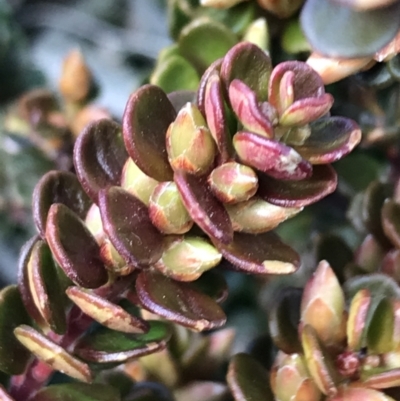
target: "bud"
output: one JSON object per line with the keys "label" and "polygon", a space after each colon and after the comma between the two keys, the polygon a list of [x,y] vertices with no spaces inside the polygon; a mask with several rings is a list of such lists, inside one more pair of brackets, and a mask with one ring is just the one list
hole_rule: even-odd
{"label": "bud", "polygon": [[179,192],[175,183],[173,182],[162,182],[156,186],[150,198],[149,205],[149,215],[152,222],[162,233],[169,234],[182,234],[188,232],[193,225],[193,222],[182,202]]}
{"label": "bud", "polygon": [[143,172],[134,162],[131,158],[128,158],[123,168],[121,179],[121,187],[133,195],[140,200],[146,205],[148,206],[150,201],[150,197],[154,189],[158,185],[158,181],[150,177]]}
{"label": "bud", "polygon": [[256,174],[252,168],[235,162],[229,162],[219,166],[212,171],[208,178],[208,183],[214,195],[221,201],[225,203],[236,203],[245,201],[251,198],[256,192],[258,188],[258,179]]}
{"label": "bud", "polygon": [[305,400],[310,401],[320,401],[321,394],[307,370],[303,357],[299,354],[293,354],[287,355],[280,351],[274,365],[271,377],[273,376],[273,390],[277,399],[281,401],[301,401]]}
{"label": "bud", "polygon": [[179,281],[193,281],[200,277],[203,272],[212,268],[219,264],[223,256],[206,240],[200,237],[178,236],[171,236],[166,238],[163,255],[160,259],[154,266],[165,275],[173,278]]}
{"label": "bud", "polygon": [[130,274],[134,269],[134,267],[127,265],[125,261],[117,251],[107,237],[103,242],[100,248],[100,254],[103,261],[107,269],[118,276],[122,276]]}
{"label": "bud", "polygon": [[267,22],[265,18],[258,18],[250,24],[247,28],[242,41],[247,41],[252,43],[264,50],[267,50],[269,47],[269,37],[268,26]]}
{"label": "bud", "polygon": [[59,84],[60,91],[66,100],[72,102],[82,102],[86,100],[89,95],[93,82],[91,73],[80,51],[78,50],[72,50],[64,60],[61,78]]}
{"label": "bud", "polygon": [[329,401],[389,401],[395,401],[394,399],[388,396],[381,392],[374,390],[366,388],[360,387],[350,387],[346,386],[339,389],[338,393],[333,397],[329,398]]}
{"label": "bud", "polygon": [[169,160],[171,165],[174,170],[183,170],[192,174],[204,174],[210,170],[216,154],[216,145],[203,117],[197,107],[191,103],[187,103],[180,111],[175,120],[168,129],[166,137],[166,143]]}
{"label": "bud", "polygon": [[313,327],[322,343],[328,347],[332,347],[340,346],[345,338],[345,316],[344,312],[345,302],[344,295],[339,282],[329,264],[325,261],[321,261],[318,266],[314,275],[307,283],[304,290],[301,306],[301,320],[303,324],[308,324]]}
{"label": "bud", "polygon": [[250,200],[233,205],[226,205],[226,209],[228,213],[235,231],[239,231],[256,234],[266,232],[272,230],[284,221],[300,212],[304,208],[287,208],[271,204],[259,198],[255,197]]}

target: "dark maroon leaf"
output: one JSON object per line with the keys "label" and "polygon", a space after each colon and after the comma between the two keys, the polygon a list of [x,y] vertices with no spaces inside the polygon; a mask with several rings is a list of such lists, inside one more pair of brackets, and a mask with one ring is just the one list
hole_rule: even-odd
{"label": "dark maroon leaf", "polygon": [[88,288],[96,288],[106,283],[108,279],[108,275],[100,256],[100,249],[95,239],[80,218],[68,208],[61,204],[53,204],[50,209],[47,221],[46,230],[46,238],[55,259],[68,277],[76,284]]}
{"label": "dark maroon leaf", "polygon": [[274,301],[268,315],[269,323],[269,331],[272,339],[278,348],[287,354],[297,353],[301,353],[302,349],[298,332],[298,326],[300,322],[300,309],[302,293],[302,289],[291,287],[287,287],[282,290],[280,290],[278,296]]}
{"label": "dark maroon leaf", "polygon": [[233,137],[233,144],[236,151],[241,162],[280,180],[303,180],[312,175],[312,167],[310,163],[302,158],[294,149],[279,142],[251,132],[240,131]]}
{"label": "dark maroon leaf", "polygon": [[201,78],[198,91],[197,92],[197,105],[204,117],[206,116],[205,109],[205,95],[208,82],[209,78],[214,72],[219,73],[222,62],[222,57],[211,64],[204,73]]}
{"label": "dark maroon leaf", "polygon": [[13,285],[3,288],[0,292],[0,370],[8,374],[13,375],[22,374],[30,358],[30,354],[19,342],[15,337],[13,333],[15,328],[22,324],[30,324],[30,319],[24,307],[17,287]]}
{"label": "dark maroon leaf", "polygon": [[42,317],[44,318],[48,326],[55,332],[62,335],[66,329],[66,315],[65,311],[66,305],[64,301],[63,292],[58,277],[56,267],[53,260],[51,252],[47,244],[44,241],[40,240],[33,246],[29,261],[26,266],[25,277],[29,284],[28,289],[35,304]]}
{"label": "dark maroon leaf", "polygon": [[76,176],[70,172],[62,171],[50,171],[41,178],[35,187],[33,194],[33,198],[32,209],[34,221],[39,232],[42,238],[45,238],[45,231],[48,212],[52,204],[57,203],[61,203],[67,206],[76,213],[80,218],[84,218],[89,208],[91,203],[89,198],[83,190]]}
{"label": "dark maroon leaf", "polygon": [[360,129],[354,121],[346,118],[338,117],[332,117],[321,119],[310,124],[311,134],[300,146],[293,146],[302,156],[313,164],[324,164],[333,162],[338,160],[352,151],[355,146],[360,142],[362,134]]}
{"label": "dark maroon leaf", "polygon": [[288,207],[303,207],[316,202],[334,191],[337,185],[337,175],[333,168],[329,165],[318,165],[313,167],[313,173],[311,177],[300,181],[287,181],[277,180],[264,174],[259,174],[259,189],[257,194],[266,201],[279,206]]}
{"label": "dark maroon leaf", "polygon": [[112,185],[119,185],[123,167],[128,157],[122,138],[122,129],[120,125],[110,120],[103,119],[89,124],[79,136],[74,147],[74,163],[77,174],[80,181],[85,190],[95,203],[97,203],[98,191]]}
{"label": "dark maroon leaf", "polygon": [[78,343],[74,351],[78,356],[87,361],[101,363],[122,363],[132,358],[136,358],[156,352],[164,349],[171,335],[170,327],[167,323],[160,321],[149,321],[150,327],[146,333],[142,334],[125,333],[116,331],[101,327],[94,331],[85,335]]}
{"label": "dark maroon leaf", "polygon": [[224,57],[221,67],[221,78],[225,85],[227,94],[231,83],[234,79],[238,79],[243,82],[255,92],[258,101],[263,101],[267,100],[268,92],[268,84],[271,72],[271,61],[269,57],[265,52],[255,45],[249,42],[241,42],[233,47]]}
{"label": "dark maroon leaf", "polygon": [[230,362],[227,377],[227,382],[235,401],[273,401],[274,397],[269,386],[268,373],[267,371],[259,362],[249,355],[243,353],[239,353],[234,356]]}
{"label": "dark maroon leaf", "polygon": [[174,180],[182,197],[182,201],[193,221],[198,224],[201,229],[208,235],[224,243],[229,243],[233,237],[233,229],[227,212],[223,206],[212,194],[208,187],[206,176],[200,177],[188,174],[182,171],[176,171],[174,175]]}
{"label": "dark maroon leaf", "polygon": [[221,303],[227,299],[228,295],[228,286],[226,281],[223,275],[214,269],[201,274],[203,275],[195,281],[191,283],[197,290],[204,293],[214,299],[217,303]]}
{"label": "dark maroon leaf", "polygon": [[282,242],[278,236],[274,232],[269,232],[255,235],[235,232],[232,243],[224,244],[213,239],[214,244],[226,259],[238,270],[254,274],[287,274],[295,272],[300,264],[300,257],[292,248]]}
{"label": "dark maroon leaf", "polygon": [[159,181],[172,181],[173,172],[168,162],[168,158],[165,143],[165,136],[169,126],[177,116],[174,108],[167,96],[161,89],[153,85],[144,85],[130,96],[123,117],[123,133],[126,148],[130,156],[141,170],[149,176]]}
{"label": "dark maroon leaf", "polygon": [[381,210],[382,222],[383,231],[393,244],[396,248],[400,248],[400,205],[392,200],[386,199]]}
{"label": "dark maroon leaf", "polygon": [[178,282],[170,279],[157,272],[144,271],[139,274],[136,283],[136,290],[141,304],[148,310],[169,320],[198,331],[208,330],[222,326],[226,321],[226,317],[223,311],[215,301],[207,295],[198,291],[191,283]]}
{"label": "dark maroon leaf", "polygon": [[152,224],[149,216],[147,207],[137,198],[121,188],[117,187],[112,187],[99,192],[99,204],[104,230],[112,243],[119,253],[130,266],[137,267],[150,265],[158,261],[161,256],[163,251],[162,242],[163,238],[161,234]]}

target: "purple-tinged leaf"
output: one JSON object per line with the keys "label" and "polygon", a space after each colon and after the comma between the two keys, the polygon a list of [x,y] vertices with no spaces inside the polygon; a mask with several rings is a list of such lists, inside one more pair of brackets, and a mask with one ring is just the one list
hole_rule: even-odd
{"label": "purple-tinged leaf", "polygon": [[108,119],[103,119],[89,124],[80,135],[77,140],[74,147],[74,164],[78,178],[87,193],[95,203],[97,203],[99,191],[110,186],[120,184],[122,170],[128,155],[125,149],[122,134],[122,129],[120,125]]}
{"label": "purple-tinged leaf", "polygon": [[300,265],[300,257],[292,248],[282,242],[278,236],[272,232],[255,235],[242,233],[235,233],[232,243],[224,244],[213,239],[214,245],[222,254],[237,270],[254,274],[287,274],[295,272]]}
{"label": "purple-tinged leaf", "polygon": [[55,332],[62,335],[66,330],[66,306],[56,269],[51,252],[47,244],[40,239],[33,247],[25,271],[26,279],[29,284],[28,290],[33,301],[37,309],[47,324]]}
{"label": "purple-tinged leaf", "polygon": [[149,331],[149,326],[144,320],[132,315],[119,306],[96,294],[94,292],[76,287],[69,287],[66,292],[68,297],[86,314],[101,324],[111,329],[127,333],[143,333]]}
{"label": "purple-tinged leaf", "polygon": [[149,330],[145,333],[141,334],[125,333],[108,329],[109,328],[101,327],[94,331],[83,336],[78,342],[75,349],[75,353],[83,359],[90,362],[105,363],[123,363],[132,358],[138,358],[164,349],[171,335],[170,327],[167,323],[159,321],[149,321]]}
{"label": "purple-tinged leaf", "polygon": [[298,333],[298,328],[300,321],[300,308],[302,293],[302,289],[291,287],[287,287],[280,291],[278,296],[268,313],[270,335],[274,343],[279,349],[287,354],[300,353],[302,352],[301,344]]}
{"label": "purple-tinged leaf", "polygon": [[329,398],[329,401],[389,401],[394,401],[396,400],[381,392],[368,388],[356,386],[358,387],[342,386],[344,387],[339,387],[338,392],[335,396]]}
{"label": "purple-tinged leaf", "polygon": [[42,360],[52,367],[52,368],[78,380],[88,383],[92,381],[92,373],[88,365],[79,360],[66,351],[66,350],[31,327],[26,325],[20,325],[13,331],[18,340],[32,353],[38,358]]}
{"label": "purple-tinged leaf", "polygon": [[232,108],[239,120],[243,125],[245,129],[252,132],[271,139],[274,138],[274,132],[273,125],[277,123],[277,117],[276,110],[266,102],[264,103],[259,103],[256,96],[256,93],[240,80],[234,78],[229,87],[229,97]]}
{"label": "purple-tinged leaf", "polygon": [[51,385],[40,390],[31,401],[69,401],[73,400],[86,401],[121,401],[119,390],[111,386],[97,383],[93,384],[81,383],[69,383],[65,384]]}
{"label": "purple-tinged leaf", "polygon": [[62,204],[53,204],[50,209],[47,221],[46,230],[46,239],[55,259],[68,277],[76,284],[88,288],[96,288],[106,283],[108,279],[108,275],[100,256],[100,249],[95,239],[80,218],[68,208]]}
{"label": "purple-tinged leaf", "polygon": [[0,386],[0,399],[3,401],[15,401],[14,397],[13,399],[6,391],[5,388],[1,385]]}
{"label": "purple-tinged leaf", "polygon": [[221,303],[227,299],[228,295],[228,286],[226,281],[223,275],[217,270],[213,269],[204,273],[200,278],[195,281],[191,283],[196,289],[212,298],[216,303]]}
{"label": "purple-tinged leaf", "polygon": [[292,106],[298,101],[302,99],[313,98],[323,96],[325,92],[324,86],[321,77],[309,66],[306,63],[298,61],[287,61],[277,65],[272,71],[269,83],[269,101],[277,110],[280,116],[286,109],[287,101],[286,97],[281,100],[281,92],[282,78],[287,77],[286,73],[290,71],[294,73],[292,87],[293,85],[293,101]]}
{"label": "purple-tinged leaf", "polygon": [[141,267],[150,265],[154,263],[161,257],[162,251],[162,235],[152,224],[149,216],[147,207],[138,199],[123,189],[118,187],[111,187],[106,190],[102,190],[99,194],[99,206],[103,223],[104,230],[119,254],[123,257],[127,264],[133,267]]}
{"label": "purple-tinged leaf", "polygon": [[212,194],[208,187],[207,181],[207,177],[199,177],[185,173],[177,170],[174,175],[174,180],[180,193],[183,203],[194,222],[208,235],[224,243],[229,243],[233,237],[233,229],[228,214],[223,206]]}
{"label": "purple-tinged leaf", "polygon": [[270,57],[265,52],[255,45],[249,42],[241,42],[233,47],[224,57],[221,67],[221,78],[225,85],[227,94],[231,83],[234,79],[238,79],[247,85],[252,90],[256,93],[257,100],[261,102],[267,100],[268,94],[268,84],[270,77],[272,67]]}
{"label": "purple-tinged leaf", "polygon": [[398,283],[400,282],[400,249],[393,249],[386,253],[381,263],[374,266],[380,265],[379,271],[391,277]]}
{"label": "purple-tinged leaf", "polygon": [[333,105],[334,100],[332,95],[328,94],[323,94],[322,96],[311,98],[302,99],[295,102],[283,112],[279,119],[279,124],[286,127],[295,126],[301,126],[307,124],[320,118],[327,114]]}
{"label": "purple-tinged leaf", "polygon": [[234,356],[230,362],[227,377],[227,382],[235,401],[273,401],[274,397],[271,391],[268,380],[268,373],[264,367],[259,362],[249,355],[243,353],[239,353]]}
{"label": "purple-tinged leaf", "polygon": [[304,207],[316,202],[333,192],[336,188],[337,184],[337,176],[335,170],[329,165],[313,166],[313,173],[311,177],[300,181],[287,181],[277,180],[264,174],[259,174],[259,189],[257,194],[266,201],[279,206],[288,207]]}
{"label": "purple-tinged leaf", "polygon": [[393,369],[377,373],[370,371],[372,372],[365,371],[361,378],[361,381],[363,385],[369,388],[376,389],[385,389],[395,387],[400,387],[400,368],[395,368],[397,369]]}
{"label": "purple-tinged leaf", "polygon": [[157,272],[144,271],[139,274],[136,283],[136,291],[142,306],[152,312],[169,320],[198,331],[208,330],[222,326],[226,321],[226,317],[223,311],[213,299],[198,290],[190,283],[177,282],[168,278]]}
{"label": "purple-tinged leaf", "polygon": [[169,164],[165,143],[165,137],[168,127],[176,119],[176,113],[174,108],[167,96],[162,90],[156,86],[150,85],[144,85],[130,96],[123,117],[123,132],[125,145],[129,155],[144,173],[158,181],[171,181],[173,174],[172,170]]}
{"label": "purple-tinged leaf", "polygon": [[331,117],[318,120],[310,124],[311,134],[301,145],[293,147],[300,155],[313,164],[325,164],[337,161],[352,151],[356,145],[360,142],[362,134],[360,129],[354,121],[346,118],[338,117]]}
{"label": "purple-tinged leaf", "polygon": [[312,167],[310,163],[302,158],[294,149],[280,142],[249,132],[241,131],[236,134],[233,139],[233,144],[238,156],[242,163],[248,165],[277,179],[282,180],[303,180],[311,176],[312,172]]}
{"label": "purple-tinged leaf", "polygon": [[396,248],[400,248],[400,205],[394,201],[390,199],[386,199],[383,205],[381,212],[382,224],[383,230],[386,235],[392,243]]}
{"label": "purple-tinged leaf", "polygon": [[35,224],[42,238],[45,238],[46,233],[45,231],[48,212],[52,204],[57,203],[62,203],[68,207],[77,214],[80,218],[84,218],[90,206],[91,201],[82,188],[76,176],[70,172],[62,171],[50,171],[43,176],[36,185],[33,194],[32,211]]}
{"label": "purple-tinged leaf", "polygon": [[11,285],[0,290],[0,342],[2,345],[0,348],[0,371],[4,372],[11,375],[18,375],[23,373],[27,365],[30,358],[30,353],[20,343],[14,336],[13,331],[18,325],[30,323],[30,318],[25,309],[18,289],[15,285]]}
{"label": "purple-tinged leaf", "polygon": [[222,57],[211,64],[204,73],[201,78],[198,91],[197,92],[197,105],[204,117],[206,117],[205,104],[206,100],[205,96],[209,78],[215,72],[219,74],[220,69],[222,62]]}
{"label": "purple-tinged leaf", "polygon": [[213,70],[209,75],[205,90],[204,101],[205,116],[207,121],[207,124],[219,150],[219,163],[224,163],[231,159],[233,154],[233,150],[230,135],[223,96],[221,80],[217,71]]}
{"label": "purple-tinged leaf", "polygon": [[40,328],[45,328],[47,325],[41,313],[37,307],[34,301],[30,288],[28,273],[28,266],[34,246],[40,241],[40,237],[37,235],[29,240],[22,248],[19,258],[18,265],[18,288],[21,295],[22,301],[27,311],[31,317],[36,323]]}

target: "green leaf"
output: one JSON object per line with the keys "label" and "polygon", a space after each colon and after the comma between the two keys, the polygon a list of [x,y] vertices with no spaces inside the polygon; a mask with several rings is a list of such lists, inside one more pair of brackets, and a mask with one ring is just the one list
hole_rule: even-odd
{"label": "green leaf", "polygon": [[120,399],[119,391],[111,386],[100,384],[70,383],[64,384],[50,386],[39,391],[32,401],[77,401],[75,400],[84,401],[119,401]]}
{"label": "green leaf", "polygon": [[400,2],[396,2],[390,6],[364,11],[355,10],[331,0],[307,0],[302,10],[301,17],[301,25],[307,39],[315,50],[324,55],[333,57],[354,58],[371,56],[386,45],[394,38],[400,27]]}
{"label": "green leaf", "polygon": [[30,319],[24,307],[18,290],[16,286],[12,285],[4,288],[0,293],[0,370],[6,373],[13,375],[22,374],[30,358],[30,353],[15,337],[13,332],[16,327],[22,324],[30,324]]}
{"label": "green leaf", "polygon": [[230,363],[227,378],[228,385],[236,401],[273,401],[274,399],[273,395],[269,386],[268,377],[268,372],[264,369],[262,365],[250,356],[243,353],[241,353],[234,356]]}
{"label": "green leaf", "polygon": [[78,356],[87,361],[102,363],[122,363],[132,358],[137,358],[164,349],[171,334],[169,324],[159,321],[150,321],[150,328],[147,333],[141,334],[136,334],[119,332],[102,327],[92,333],[86,334],[78,343],[74,351]]}

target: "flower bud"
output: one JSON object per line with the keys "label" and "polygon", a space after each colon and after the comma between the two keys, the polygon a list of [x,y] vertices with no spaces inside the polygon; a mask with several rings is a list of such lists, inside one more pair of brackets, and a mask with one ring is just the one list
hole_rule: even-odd
{"label": "flower bud", "polygon": [[59,84],[60,91],[66,100],[73,102],[83,102],[88,96],[93,84],[92,75],[84,60],[83,56],[79,50],[72,50],[67,56],[64,61],[63,65],[61,78]]}
{"label": "flower bud", "polygon": [[150,198],[149,205],[149,215],[152,222],[162,233],[169,234],[182,234],[190,230],[193,224],[193,222],[182,202],[179,192],[175,183],[173,182],[163,182],[156,186]]}
{"label": "flower bud", "polygon": [[178,236],[166,237],[166,242],[163,254],[159,261],[154,266],[165,275],[180,281],[193,281],[200,277],[203,272],[212,268],[219,264],[223,256],[206,240],[200,237]]}
{"label": "flower bud", "polygon": [[95,204],[92,204],[92,205],[87,213],[85,220],[85,223],[87,227],[96,240],[99,245],[101,245],[105,237],[105,234],[103,230],[103,226],[101,218],[100,211],[99,207]]}
{"label": "flower bud", "polygon": [[150,197],[154,189],[158,185],[158,181],[146,175],[134,162],[130,157],[125,164],[122,172],[121,183],[121,187],[129,192],[148,206],[149,205]]}
{"label": "flower bud", "polygon": [[170,126],[167,132],[166,139],[166,144],[169,160],[171,165],[174,170],[183,170],[192,174],[204,174],[210,170],[216,154],[216,144],[210,132],[202,115],[196,106],[188,102],[180,111],[176,119]]}
{"label": "flower bud", "polygon": [[122,276],[130,274],[134,270],[133,266],[127,265],[125,261],[117,251],[107,237],[103,242],[100,248],[100,252],[101,258],[104,262],[106,268],[118,276]]}
{"label": "flower bud", "polygon": [[221,201],[225,203],[236,203],[245,201],[251,198],[256,192],[258,188],[258,179],[256,174],[252,168],[235,162],[229,162],[219,166],[212,171],[208,178],[208,183],[214,195]]}

